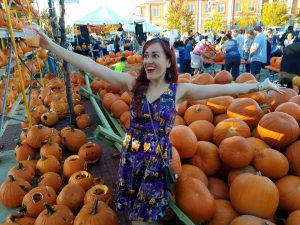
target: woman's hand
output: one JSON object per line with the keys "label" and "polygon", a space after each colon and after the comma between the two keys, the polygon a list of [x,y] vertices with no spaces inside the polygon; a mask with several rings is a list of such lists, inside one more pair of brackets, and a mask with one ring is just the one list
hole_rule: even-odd
{"label": "woman's hand", "polygon": [[40,45],[40,47],[47,49],[51,49],[50,48],[53,42],[42,30],[38,25],[29,25],[31,26],[27,26],[26,29],[30,29],[34,31],[39,36],[40,40],[39,39]]}
{"label": "woman's hand", "polygon": [[261,83],[261,87],[265,90],[273,90],[279,93],[282,93],[282,89],[285,87],[280,87],[279,85],[274,83],[269,80],[269,78],[267,78]]}

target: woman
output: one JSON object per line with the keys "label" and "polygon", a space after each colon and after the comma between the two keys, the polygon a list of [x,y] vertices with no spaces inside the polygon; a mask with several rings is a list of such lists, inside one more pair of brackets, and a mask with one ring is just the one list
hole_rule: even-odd
{"label": "woman", "polygon": [[118,73],[87,58],[71,52],[61,47],[53,42],[43,33],[39,29],[35,28],[40,36],[41,47],[46,48],[53,52],[63,59],[89,73],[109,82],[113,85],[123,90],[133,92],[133,100],[131,106],[131,120],[130,125],[123,143],[123,150],[120,162],[118,185],[118,191],[117,210],[123,210],[128,206],[130,210],[129,217],[133,225],[160,224],[159,219],[163,217],[167,213],[169,198],[162,175],[162,166],[163,162],[170,163],[171,157],[171,145],[169,137],[175,118],[176,108],[183,101],[187,99],[204,99],[221,95],[227,95],[247,93],[265,89],[272,89],[278,91],[278,87],[267,79],[263,83],[241,84],[213,85],[177,84],[178,75],[176,64],[176,58],[174,49],[167,41],[160,38],[155,38],[146,42],[143,48],[143,65],[139,76],[136,78],[125,73]]}
{"label": "woman", "polygon": [[241,56],[239,51],[238,44],[236,40],[232,39],[231,34],[227,34],[222,38],[221,43],[221,48],[222,50],[225,54],[225,70],[229,71],[232,75],[234,81],[239,75],[239,68],[241,60]]}
{"label": "woman", "polygon": [[[247,34],[246,38],[244,42],[243,49],[243,56],[245,61],[248,61],[249,59],[250,53],[250,49],[254,39],[254,34],[252,30],[251,30],[247,32]],[[250,72],[250,63],[246,63],[245,66],[245,70],[246,72]]]}

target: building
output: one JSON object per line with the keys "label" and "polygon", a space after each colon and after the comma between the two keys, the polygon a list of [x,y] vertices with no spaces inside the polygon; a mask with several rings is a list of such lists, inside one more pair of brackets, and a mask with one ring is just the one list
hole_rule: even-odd
{"label": "building", "polygon": [[[271,2],[275,0],[247,0],[249,1],[241,0],[186,0],[188,9],[192,14],[194,21],[195,21],[193,31],[205,32],[205,25],[212,17],[215,12],[218,12],[224,20],[224,26],[227,29],[236,28],[236,21],[241,17],[246,10],[242,7],[248,7],[248,12],[253,14],[257,18],[257,22],[260,21],[262,6],[264,2]],[[168,11],[168,7],[172,0],[149,0],[137,6],[137,14],[142,17],[145,17],[147,22],[155,24],[159,26],[166,27],[166,19]],[[300,0],[286,0],[288,5],[290,14],[294,15],[300,7]]]}

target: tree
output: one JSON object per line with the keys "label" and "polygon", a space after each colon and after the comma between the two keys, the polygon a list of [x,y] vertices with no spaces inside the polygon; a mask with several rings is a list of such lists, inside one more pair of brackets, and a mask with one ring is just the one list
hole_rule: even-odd
{"label": "tree", "polygon": [[286,3],[277,1],[279,2],[268,3],[264,3],[263,5],[262,12],[262,16],[261,20],[264,25],[271,26],[285,26],[288,21],[290,16],[288,15],[287,10]]}
{"label": "tree", "polygon": [[[186,32],[190,31],[194,24],[194,22],[191,11],[190,13],[186,4],[186,0],[173,0],[169,6],[168,10],[168,14],[166,19],[168,27],[168,29],[178,29],[179,31]],[[185,20],[185,25],[182,26],[182,24]]]}
{"label": "tree", "polygon": [[236,23],[239,25],[240,29],[247,30],[247,28],[248,28],[254,25],[256,21],[256,16],[253,9],[252,11],[250,7],[249,1],[244,1],[242,4],[242,15],[238,18],[236,19]]}
{"label": "tree", "polygon": [[225,30],[226,24],[225,20],[224,19],[220,14],[221,13],[215,12],[209,21],[204,24],[204,26],[205,30],[214,31],[216,31]]}
{"label": "tree", "polygon": [[73,36],[73,27],[69,25],[67,25],[66,28],[66,34],[70,36]]}

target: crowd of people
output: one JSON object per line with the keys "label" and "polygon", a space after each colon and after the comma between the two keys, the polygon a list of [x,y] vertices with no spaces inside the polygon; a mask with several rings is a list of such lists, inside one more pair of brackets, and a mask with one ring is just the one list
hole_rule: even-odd
{"label": "crowd of people", "polygon": [[[177,38],[174,43],[173,46],[178,50],[184,51],[184,67],[183,72],[194,74],[203,71],[206,64],[202,62],[204,58],[212,61],[222,51],[226,57],[222,68],[232,73],[234,80],[240,73],[240,69],[241,61],[244,61],[246,72],[251,72],[259,80],[259,75],[262,68],[270,63],[270,58],[274,56],[282,56],[289,45],[297,46],[293,44],[300,42],[300,33],[295,31],[292,26],[288,27],[287,31],[280,37],[275,30],[264,28],[257,26],[253,29],[243,34],[240,30],[220,31],[216,33],[210,32],[206,35],[202,35],[199,33],[189,33],[187,37],[181,39]],[[294,72],[294,74],[299,74],[299,72]]]}

